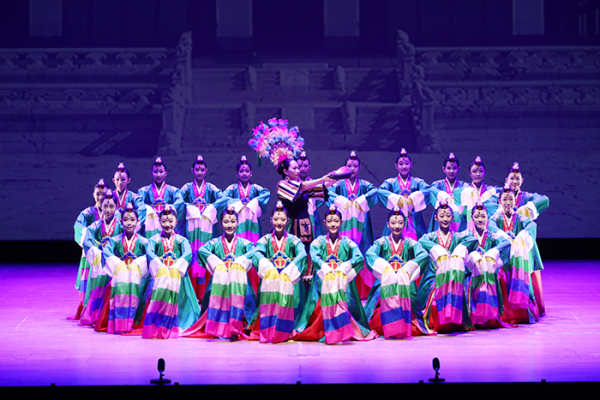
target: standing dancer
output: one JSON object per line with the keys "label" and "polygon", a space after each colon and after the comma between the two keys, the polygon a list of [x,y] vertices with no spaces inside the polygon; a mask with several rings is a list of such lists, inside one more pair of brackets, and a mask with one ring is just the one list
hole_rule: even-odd
{"label": "standing dancer", "polygon": [[[419,178],[411,176],[412,163],[410,158],[405,149],[403,148],[397,158],[395,164],[398,173],[397,177],[388,179],[381,184],[378,191],[379,201],[390,210],[397,206],[407,218],[407,223],[405,229],[404,237],[409,237],[416,240],[426,233],[426,226],[421,211],[425,209],[429,201],[428,186],[426,182]],[[383,236],[387,236],[390,232],[387,226],[384,229]]]}
{"label": "standing dancer", "polygon": [[515,196],[511,186],[505,186],[500,196],[499,202],[501,207],[489,219],[510,236],[511,246],[509,263],[505,265],[503,273],[499,278],[503,287],[503,297],[507,291],[504,301],[505,305],[503,320],[512,323],[533,323],[539,320],[540,312],[531,278],[535,270],[541,271],[543,267],[541,257],[536,242],[537,224],[530,219],[515,212]]}
{"label": "standing dancer", "polygon": [[206,182],[205,177],[208,171],[206,163],[202,155],[198,155],[191,169],[195,177],[194,181],[185,184],[181,189],[182,198],[185,205],[185,216],[183,226],[183,231],[187,235],[192,251],[192,256],[190,272],[190,278],[198,299],[203,299],[206,288],[206,283],[210,278],[210,274],[206,277],[206,268],[198,263],[198,249],[213,238],[219,237],[219,231],[216,223],[219,216],[227,205],[228,198],[213,184]]}
{"label": "standing dancer", "polygon": [[90,266],[87,260],[85,251],[83,248],[83,242],[87,233],[87,228],[95,222],[101,219],[102,213],[102,202],[107,190],[104,180],[100,179],[94,187],[93,194],[95,205],[84,209],[78,216],[74,225],[74,237],[77,244],[82,248],[82,252],[75,287],[79,292],[80,298],[75,316],[66,318],[70,320],[79,320],[82,312]]}
{"label": "standing dancer", "polygon": [[[327,201],[327,187],[333,184],[335,180],[326,175],[318,179],[303,182],[299,180],[299,166],[295,159],[304,144],[304,140],[299,136],[297,127],[288,128],[287,120],[270,119],[268,124],[260,123],[253,132],[253,137],[249,142],[250,147],[257,151],[260,157],[269,157],[272,163],[277,167],[277,171],[283,178],[277,185],[277,195],[288,212],[289,221],[287,230],[303,242],[308,253],[310,245],[314,238],[314,234],[309,213],[309,200],[313,198],[318,200]],[[309,277],[313,276],[309,260],[309,266],[306,273]]]}
{"label": "standing dancer", "polygon": [[116,202],[112,191],[108,190],[102,202],[102,218],[88,227],[83,246],[90,269],[83,302],[84,308],[80,322],[81,325],[93,325],[96,319],[98,313],[101,309],[104,301],[105,290],[110,281],[110,277],[106,273],[102,256],[103,247],[107,244],[111,237],[119,235],[123,232],[123,228],[118,218],[115,218],[116,208]]}
{"label": "standing dancer", "polygon": [[[360,171],[360,160],[353,150],[346,161],[346,166],[352,175],[347,179],[342,180],[329,187],[329,203],[334,204],[341,213],[343,222],[340,231],[341,235],[347,237],[359,246],[360,251],[364,255],[373,243],[373,230],[371,222],[370,211],[378,201],[377,192],[377,187],[367,181],[357,178]],[[366,299],[373,284],[374,279],[368,268],[362,268],[356,279],[356,285],[361,299]]]}
{"label": "standing dancer", "polygon": [[[549,200],[547,196],[536,193],[531,193],[520,190],[524,180],[518,163],[515,162],[506,179],[506,183],[510,185],[515,194],[515,201],[516,213],[520,214],[533,220],[536,220],[540,214],[548,208],[549,204]],[[531,277],[533,287],[540,316],[545,315],[545,306],[541,276],[541,270],[536,267]]]}
{"label": "standing dancer", "polygon": [[[320,219],[318,210],[324,203],[323,201],[315,198],[309,198],[308,211],[312,225],[314,234],[315,238],[324,234],[323,222]],[[299,180],[303,182],[312,180],[309,175],[308,175],[311,169],[311,164],[309,159],[305,151],[302,151],[299,156],[297,161],[299,168]]]}
{"label": "standing dancer", "polygon": [[[241,237],[250,241],[254,244],[263,236],[259,218],[266,210],[267,205],[270,198],[270,191],[256,184],[249,182],[252,175],[252,168],[244,154],[236,166],[237,174],[239,180],[237,184],[233,184],[226,188],[223,193],[225,197],[229,197],[229,205],[232,205],[237,213],[239,219],[236,234]],[[258,291],[259,278],[255,269],[250,269],[248,277],[254,291]]]}
{"label": "standing dancer", "polygon": [[[449,228],[454,232],[459,232],[466,229],[466,219],[463,212],[463,207],[455,205],[454,195],[457,190],[468,186],[467,182],[458,180],[457,175],[460,169],[459,161],[452,152],[444,161],[442,170],[446,176],[445,179],[433,182],[429,187],[430,203],[434,205],[441,201],[447,201],[453,212],[453,219]],[[433,232],[438,229],[438,225],[433,215],[427,232]]]}
{"label": "standing dancer", "polygon": [[146,238],[150,238],[161,232],[161,224],[158,216],[167,204],[173,205],[177,215],[181,216],[183,212],[184,203],[179,189],[170,185],[166,184],[167,168],[161,157],[157,157],[154,162],[152,169],[152,174],[154,182],[150,185],[141,188],[137,191],[142,203],[145,204],[145,219],[142,224],[143,228],[142,232]]}
{"label": "standing dancer", "polygon": [[492,186],[487,186],[484,182],[486,174],[485,166],[480,157],[478,155],[471,164],[469,170],[469,174],[472,180],[469,186],[459,188],[454,191],[454,203],[458,206],[463,206],[463,217],[466,221],[466,228],[473,230],[474,226],[471,217],[471,211],[476,203],[481,202],[485,205],[489,215],[493,215],[498,207],[498,197],[496,189]]}

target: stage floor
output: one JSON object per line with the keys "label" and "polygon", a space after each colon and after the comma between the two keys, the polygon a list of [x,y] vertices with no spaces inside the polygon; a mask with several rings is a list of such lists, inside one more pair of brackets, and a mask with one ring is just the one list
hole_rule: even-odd
{"label": "stage floor", "polygon": [[365,383],[415,383],[433,377],[432,358],[439,357],[441,364],[440,374],[448,382],[564,382],[600,381],[600,261],[546,261],[542,276],[547,313],[537,324],[514,328],[390,341],[379,338],[370,342],[350,342],[331,346],[321,343],[294,342],[275,345],[252,342],[181,338],[168,340],[144,340],[139,337],[124,337],[95,332],[65,318],[76,311],[77,295],[74,289],[76,265],[0,265],[0,386],[71,385],[145,385],[158,376],[156,368],[157,360],[162,357],[166,362],[165,377],[181,384],[266,384]]}

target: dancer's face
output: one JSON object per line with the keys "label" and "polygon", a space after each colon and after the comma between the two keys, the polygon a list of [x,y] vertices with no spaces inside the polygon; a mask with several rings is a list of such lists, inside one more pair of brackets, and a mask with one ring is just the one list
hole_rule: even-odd
{"label": "dancer's face", "polygon": [[284,211],[280,211],[276,211],[271,218],[271,223],[276,233],[283,233],[285,230],[288,222],[288,218]]}
{"label": "dancer's face", "polygon": [[453,214],[451,208],[447,208],[443,209],[441,208],[437,210],[435,218],[439,225],[444,228],[448,228],[453,218]]}
{"label": "dancer's face", "polygon": [[325,219],[325,223],[327,227],[330,234],[337,234],[339,231],[341,225],[341,221],[340,217],[336,214],[334,215],[332,214],[328,214]]}
{"label": "dancer's face", "polygon": [[517,193],[519,192],[521,187],[523,183],[523,178],[521,174],[517,173],[511,172],[506,179],[506,184],[510,185],[513,190]]}
{"label": "dancer's face", "polygon": [[243,163],[237,173],[238,178],[240,182],[244,184],[250,181],[250,179],[252,176],[252,171],[248,165]]}
{"label": "dancer's face", "polygon": [[472,217],[474,224],[478,230],[483,230],[485,229],[487,225],[488,219],[487,211],[485,210],[477,210],[479,209],[475,210]]}
{"label": "dancer's face", "polygon": [[405,225],[405,220],[403,216],[401,215],[394,215],[389,218],[387,225],[388,227],[395,236],[401,235],[403,229]]}
{"label": "dancer's face", "polygon": [[165,234],[168,236],[173,233],[176,225],[177,221],[176,217],[172,214],[168,214],[166,215],[162,215],[160,219],[161,226]]}
{"label": "dancer's face", "polygon": [[456,162],[450,161],[448,161],[445,166],[442,169],[446,177],[449,181],[454,181],[456,178],[460,167],[457,166]]}
{"label": "dancer's face", "polygon": [[289,165],[289,169],[284,169],[284,173],[288,179],[292,180],[297,180],[299,176],[299,168],[298,163],[294,160],[292,160]]}
{"label": "dancer's face", "polygon": [[469,174],[472,180],[473,184],[478,184],[482,183],[485,177],[485,170],[484,166],[472,165],[470,169]]}
{"label": "dancer's face", "polygon": [[167,175],[167,171],[165,170],[164,166],[160,165],[161,166],[154,165],[152,169],[152,175],[155,183],[158,185],[162,184],[165,180]]}

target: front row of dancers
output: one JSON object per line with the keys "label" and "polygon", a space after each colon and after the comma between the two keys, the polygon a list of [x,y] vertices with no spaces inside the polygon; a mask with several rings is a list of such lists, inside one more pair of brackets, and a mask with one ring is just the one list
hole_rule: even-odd
{"label": "front row of dancers", "polygon": [[[433,215],[440,228],[417,241],[404,235],[407,219],[399,208],[394,208],[388,216],[387,225],[391,233],[375,241],[363,256],[355,242],[340,234],[343,214],[332,204],[324,220],[327,234],[316,238],[310,245],[310,257],[315,274],[307,288],[303,280],[308,258],[303,241],[286,230],[289,220],[288,212],[279,201],[270,218],[273,230],[254,244],[236,233],[239,217],[233,206],[229,206],[219,215],[224,234],[201,246],[195,258],[212,274],[202,299],[198,299],[190,280],[190,264],[193,258],[190,241],[176,233],[177,210],[167,204],[158,215],[162,231],[148,240],[137,233],[139,217],[134,205],[128,204],[118,218],[114,215],[117,207],[113,194],[108,193],[101,202],[106,224],[94,224],[88,228],[83,247],[91,268],[87,283],[90,287],[80,322],[100,331],[154,338],[194,337],[257,340],[276,343],[288,340],[324,341],[329,344],[350,340],[370,340],[378,336],[397,338],[512,326],[516,323],[534,322],[539,316],[536,299],[541,297],[531,279],[538,254],[535,244],[535,223],[514,212],[515,193],[507,185],[498,200],[504,212],[499,219],[490,218],[484,203],[477,203],[470,213],[475,227],[455,234],[450,228],[454,214],[446,200],[439,203]],[[359,297],[354,279],[366,265],[376,279],[364,307]],[[256,291],[248,281],[249,273],[254,268],[261,280]],[[104,248],[97,246],[95,237],[104,237]]]}

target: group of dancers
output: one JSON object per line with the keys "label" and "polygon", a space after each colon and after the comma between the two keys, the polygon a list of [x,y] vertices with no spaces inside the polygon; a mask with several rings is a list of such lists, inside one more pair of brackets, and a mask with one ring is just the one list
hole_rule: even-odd
{"label": "group of dancers", "polygon": [[[270,218],[271,232],[263,236],[259,219],[270,200],[270,190],[251,182],[252,168],[245,155],[236,163],[238,182],[222,191],[205,180],[208,165],[200,155],[191,166],[195,179],[179,189],[166,184],[167,166],[159,156],[152,166],[153,183],[134,193],[127,189],[131,176],[122,162],[114,173],[114,191],[101,179],[93,189],[95,205],[82,211],[75,224],[75,239],[83,249],[76,285],[81,300],[74,318],[98,331],[151,338],[195,337],[252,340],[275,343],[291,340],[323,341],[329,344],[350,340],[367,341],[383,335],[386,339],[506,327],[535,322],[545,313],[540,271],[544,269],[536,243],[536,217],[548,207],[548,197],[522,191],[523,176],[517,163],[509,170],[504,188],[485,185],[485,163],[478,156],[469,167],[471,184],[458,180],[459,160],[452,152],[443,162],[444,179],[430,184],[411,175],[412,161],[403,148],[394,162],[398,175],[385,181],[378,187],[358,177],[361,163],[355,151],[350,153],[343,167],[314,180],[309,177],[310,163],[296,127],[288,128],[287,121],[273,119],[256,127],[249,144],[262,157],[269,157],[282,177],[276,188],[277,200]],[[369,212],[378,202],[390,210],[382,237],[375,241]],[[428,227],[421,213],[430,204],[435,210]],[[322,221],[318,209],[325,209]]]}

